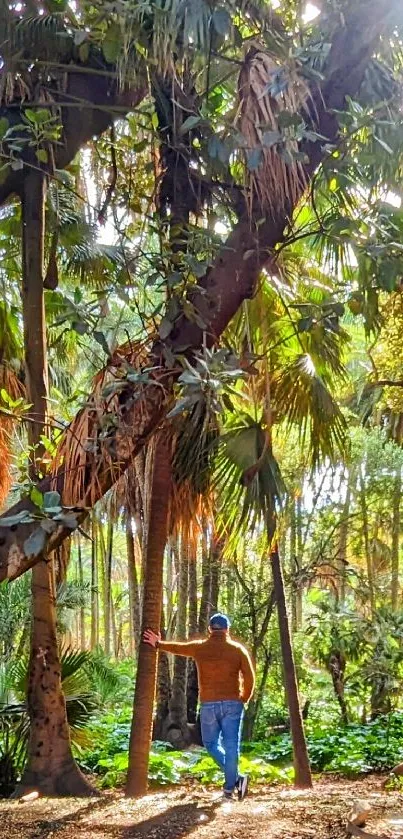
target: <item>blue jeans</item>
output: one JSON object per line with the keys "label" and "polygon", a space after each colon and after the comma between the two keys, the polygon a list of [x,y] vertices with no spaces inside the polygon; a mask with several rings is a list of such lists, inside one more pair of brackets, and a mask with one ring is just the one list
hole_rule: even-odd
{"label": "blue jeans", "polygon": [[205,702],[201,704],[201,730],[203,743],[208,752],[212,756],[225,774],[224,792],[230,792],[234,790],[238,777],[238,764],[242,726],[244,711],[243,703],[239,701],[226,700],[217,702]]}

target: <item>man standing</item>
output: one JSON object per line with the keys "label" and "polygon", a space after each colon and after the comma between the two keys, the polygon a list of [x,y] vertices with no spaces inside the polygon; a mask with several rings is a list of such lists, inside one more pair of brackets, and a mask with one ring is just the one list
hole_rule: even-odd
{"label": "man standing", "polygon": [[214,614],[209,621],[209,634],[208,639],[185,642],[161,641],[161,636],[149,629],[144,632],[143,640],[155,648],[178,655],[194,658],[197,667],[201,708],[201,732],[204,746],[223,771],[225,776],[224,798],[231,799],[236,789],[240,801],[246,796],[248,785],[248,776],[238,774],[238,765],[244,705],[249,702],[254,690],[255,676],[251,660],[247,651],[242,645],[232,640],[229,634],[230,622],[227,616],[222,614]]}

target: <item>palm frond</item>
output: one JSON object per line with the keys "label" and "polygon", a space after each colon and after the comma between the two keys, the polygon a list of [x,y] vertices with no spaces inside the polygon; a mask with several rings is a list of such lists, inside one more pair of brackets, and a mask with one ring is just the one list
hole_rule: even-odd
{"label": "palm frond", "polygon": [[274,374],[272,384],[272,398],[277,416],[282,417],[287,425],[293,425],[298,428],[302,444],[309,449],[312,467],[316,468],[322,458],[336,459],[337,453],[344,453],[346,446],[346,421],[341,411],[322,378],[318,373],[311,357],[305,354],[298,357],[283,369]]}
{"label": "palm frond", "polygon": [[252,534],[260,523],[272,533],[275,517],[285,493],[285,487],[278,464],[273,454],[270,442],[262,426],[246,415],[242,423],[223,434],[218,453],[214,483],[219,500],[218,529],[226,534],[228,551],[236,549],[237,542],[247,534]]}

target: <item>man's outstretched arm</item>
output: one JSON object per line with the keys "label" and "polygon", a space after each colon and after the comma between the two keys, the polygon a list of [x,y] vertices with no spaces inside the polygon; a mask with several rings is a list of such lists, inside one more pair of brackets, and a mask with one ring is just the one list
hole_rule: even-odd
{"label": "man's outstretched arm", "polygon": [[168,652],[176,655],[188,657],[193,657],[197,649],[200,645],[200,641],[179,642],[169,641],[162,641],[160,633],[156,633],[149,629],[146,629],[143,635],[143,641],[148,644],[165,652]]}

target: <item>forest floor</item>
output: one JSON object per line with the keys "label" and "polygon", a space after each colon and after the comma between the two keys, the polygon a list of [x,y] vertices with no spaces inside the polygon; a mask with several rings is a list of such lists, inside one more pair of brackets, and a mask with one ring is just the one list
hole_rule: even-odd
{"label": "forest floor", "polygon": [[365,799],[371,806],[373,813],[364,828],[371,837],[403,837],[403,794],[395,791],[387,792],[383,789],[384,777],[370,776],[358,781],[324,778],[316,782],[312,791],[298,791],[291,788],[257,785],[243,802],[222,802],[217,789],[208,789],[196,785],[159,789],[140,799],[126,800],[120,792],[106,792],[98,799],[40,799],[22,804],[12,801],[0,802],[0,839],[111,839],[186,839],[286,839],[346,839],[346,815],[357,800]]}

